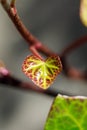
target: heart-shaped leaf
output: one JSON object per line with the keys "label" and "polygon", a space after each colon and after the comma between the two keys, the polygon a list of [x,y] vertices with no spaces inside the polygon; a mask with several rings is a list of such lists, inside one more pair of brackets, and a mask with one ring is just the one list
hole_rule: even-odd
{"label": "heart-shaped leaf", "polygon": [[22,66],[22,69],[25,74],[38,86],[44,89],[47,89],[52,83],[57,75],[61,72],[62,68],[61,62],[59,57],[57,56],[52,56],[46,59],[45,61],[40,59],[37,57],[33,55],[26,57],[26,60],[25,58],[24,62]]}

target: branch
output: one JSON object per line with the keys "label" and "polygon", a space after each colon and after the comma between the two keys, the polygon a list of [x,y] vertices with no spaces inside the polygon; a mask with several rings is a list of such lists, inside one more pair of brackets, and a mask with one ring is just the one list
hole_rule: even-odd
{"label": "branch", "polygon": [[8,3],[7,0],[1,0],[1,3],[4,9],[7,13],[10,19],[11,19],[14,24],[16,28],[22,36],[27,42],[31,51],[33,51],[31,52],[35,54],[33,55],[35,55],[41,59],[42,59],[41,55],[39,54],[38,50],[43,53],[47,55],[57,55],[51,51],[45,46],[35,37],[29,32],[23,23],[18,15],[17,10],[15,6],[15,0],[12,0],[11,4]]}
{"label": "branch", "polygon": [[71,66],[69,64],[67,60],[67,56],[73,51],[79,47],[87,43],[87,35],[85,36],[84,36],[80,38],[74,42],[69,45],[69,46],[65,48],[61,54],[61,56],[60,56],[62,61],[64,74],[69,77],[73,77],[71,78],[86,80],[87,82],[87,71],[82,72]]}
{"label": "branch", "polygon": [[61,54],[61,57],[65,57],[65,56],[73,51],[77,48],[87,43],[87,35],[85,36],[84,36],[80,38],[74,42],[72,42],[69,46],[65,48]]}
{"label": "branch", "polygon": [[49,90],[43,90],[32,84],[28,82],[24,82],[12,76],[11,74],[5,67],[1,66],[1,63],[0,66],[0,84],[8,85],[8,87],[10,87],[22,90],[27,90],[31,91],[29,90],[33,91],[44,94],[54,97],[57,96],[58,93],[63,94],[65,94],[70,95],[64,92],[56,92],[58,91],[47,89]]}

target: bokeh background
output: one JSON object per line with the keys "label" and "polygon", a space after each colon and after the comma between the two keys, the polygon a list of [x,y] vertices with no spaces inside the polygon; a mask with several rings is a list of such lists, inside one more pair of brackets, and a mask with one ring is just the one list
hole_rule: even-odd
{"label": "bokeh background", "polygon": [[[87,34],[87,30],[81,22],[79,16],[79,8],[80,2],[79,0],[73,1],[75,0],[43,0],[45,1],[39,0],[22,0],[20,1],[16,0],[17,9],[20,16],[24,23],[27,27],[32,33],[34,35],[42,42],[56,53],[61,53],[65,47],[70,44],[81,36],[83,36]],[[0,130],[43,130],[47,115],[54,98],[50,96],[48,96],[33,92],[18,90],[12,88],[5,85],[0,84]],[[24,81],[31,81],[22,73],[21,69],[21,65],[25,57],[31,53],[26,42],[20,35],[15,28],[13,24],[1,6],[0,7],[0,59],[3,60],[6,66],[11,72],[14,76]],[[79,95],[87,96],[87,82],[82,81],[68,78],[62,74],[58,76],[54,83],[51,87],[50,89],[55,90],[59,92],[63,92],[64,94]],[[85,45],[79,48],[69,55],[69,62],[78,69],[81,70],[85,70],[87,67],[87,46],[85,43]]]}

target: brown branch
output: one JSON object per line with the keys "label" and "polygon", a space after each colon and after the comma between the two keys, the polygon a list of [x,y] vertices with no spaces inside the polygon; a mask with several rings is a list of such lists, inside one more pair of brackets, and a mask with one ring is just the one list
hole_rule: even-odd
{"label": "brown branch", "polygon": [[77,48],[81,46],[82,45],[86,44],[87,42],[87,35],[85,36],[84,36],[80,38],[74,42],[72,42],[69,46],[65,48],[61,54],[61,57],[65,57],[65,56],[73,51]]}
{"label": "brown branch", "polygon": [[39,43],[37,39],[29,32],[22,22],[20,18],[17,13],[16,11],[16,15],[13,10],[14,7],[10,6],[8,2],[5,0],[1,0],[1,3],[3,7],[12,21],[17,29],[25,40],[27,41],[27,43],[31,45]]}
{"label": "brown branch", "polygon": [[8,84],[8,87],[14,88],[22,90],[26,90],[31,91],[29,90],[33,91],[44,94],[54,97],[57,96],[58,93],[63,94],[67,94],[68,95],[70,94],[60,91],[60,92],[53,90],[49,90],[51,89],[45,90],[41,89],[34,85],[28,82],[24,82],[12,76],[9,71],[5,68],[4,67],[0,67],[0,84],[2,84],[7,86]]}
{"label": "brown branch", "polygon": [[62,61],[64,74],[69,77],[73,77],[71,78],[86,80],[87,82],[87,71],[83,72],[80,71],[73,67],[69,65],[67,58],[69,54],[73,52],[74,50],[83,45],[87,43],[87,35],[85,36],[84,36],[80,38],[74,42],[64,49],[62,53],[61,54],[61,59]]}
{"label": "brown branch", "polygon": [[29,46],[33,46],[33,47],[35,51],[36,52],[33,51],[31,52],[35,52],[33,53],[37,55],[35,56],[38,56],[40,59],[41,57],[39,53],[36,48],[36,47],[40,47],[41,45],[41,43],[30,33],[22,22],[19,16],[18,15],[16,8],[14,4],[15,4],[14,1],[14,0],[10,3],[12,4],[10,4],[5,0],[1,0],[1,3],[4,9],[7,13],[9,17],[12,21],[14,24],[16,28],[22,36],[27,42]]}
{"label": "brown branch", "polygon": [[14,0],[12,2],[9,6],[9,3],[5,0],[1,0],[1,3],[4,9],[7,13],[9,17],[12,21],[14,24],[16,28],[22,36],[27,42],[30,47],[29,47],[32,52],[33,54],[34,52],[34,55],[38,56],[41,60],[42,58],[39,53],[38,50],[47,55],[54,55],[56,54],[51,51],[45,46],[35,37],[29,32],[23,23],[18,15],[18,14],[13,2]]}

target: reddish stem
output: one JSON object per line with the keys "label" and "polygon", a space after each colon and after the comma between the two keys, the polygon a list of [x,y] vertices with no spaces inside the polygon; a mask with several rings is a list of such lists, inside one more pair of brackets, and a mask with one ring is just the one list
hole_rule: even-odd
{"label": "reddish stem", "polygon": [[12,21],[19,32],[22,36],[27,42],[30,47],[29,46],[30,49],[34,54],[35,55],[42,59],[42,58],[39,53],[38,50],[45,54],[46,55],[57,55],[55,53],[51,51],[45,46],[35,37],[30,33],[22,22],[17,13],[18,12],[13,10],[17,10],[16,9],[14,4],[11,4],[11,6],[8,4],[6,0],[1,0],[1,3],[3,7]]}
{"label": "reddish stem", "polygon": [[[5,68],[3,67],[4,68],[0,68],[0,84],[5,84],[7,86],[8,84],[8,87],[17,88],[15,89],[19,89],[23,90],[21,89],[26,90],[30,90],[28,91],[32,90],[33,91],[42,93],[53,97],[57,96],[58,93],[63,94],[65,94],[65,92],[60,92],[62,91],[58,92],[57,91],[48,89],[49,90],[44,90],[40,88],[39,88],[36,86],[28,82],[29,83],[25,82],[24,82],[12,76],[9,71]],[[4,70],[7,72],[9,73],[5,73]],[[70,95],[68,94],[66,93],[66,95]]]}
{"label": "reddish stem", "polygon": [[80,38],[74,42],[69,45],[69,46],[65,48],[61,54],[62,57],[64,57],[69,53],[70,53],[74,50],[87,42],[87,35],[85,36],[84,36]]}
{"label": "reddish stem", "polygon": [[22,36],[27,42],[30,47],[33,46],[33,51],[32,52],[37,56],[40,58],[42,58],[36,48],[36,45],[40,47],[41,45],[41,43],[36,39],[38,38],[36,38],[30,33],[22,22],[20,18],[17,13],[17,11],[13,2],[9,5],[9,2],[8,4],[6,0],[1,0],[1,3],[3,7],[12,21],[14,24],[16,28]]}
{"label": "reddish stem", "polygon": [[67,56],[73,51],[82,45],[85,45],[83,44],[87,43],[87,35],[85,36],[84,36],[80,38],[76,41],[74,42],[64,49],[64,50],[61,54],[61,58],[63,66],[64,73],[69,77],[75,78],[76,79],[80,79],[87,80],[87,72],[86,71],[84,72],[79,71],[73,67],[71,66],[69,66],[69,64],[67,60]]}

